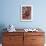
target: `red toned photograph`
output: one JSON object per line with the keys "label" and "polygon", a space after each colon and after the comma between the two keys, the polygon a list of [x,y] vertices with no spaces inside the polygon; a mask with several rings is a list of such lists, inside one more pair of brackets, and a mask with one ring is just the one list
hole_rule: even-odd
{"label": "red toned photograph", "polygon": [[22,6],[21,7],[21,21],[32,21],[32,5],[24,5]]}

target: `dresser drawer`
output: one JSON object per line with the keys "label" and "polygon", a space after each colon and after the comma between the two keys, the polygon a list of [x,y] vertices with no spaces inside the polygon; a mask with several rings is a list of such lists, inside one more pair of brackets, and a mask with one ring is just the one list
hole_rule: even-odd
{"label": "dresser drawer", "polygon": [[43,44],[44,42],[44,36],[32,36],[32,44]]}
{"label": "dresser drawer", "polygon": [[23,36],[23,32],[4,32],[3,35],[8,36]]}
{"label": "dresser drawer", "polygon": [[44,46],[44,44],[33,44],[30,46]]}
{"label": "dresser drawer", "polygon": [[23,36],[4,36],[3,39],[3,43],[7,43],[5,44],[12,43],[19,42],[23,41]]}
{"label": "dresser drawer", "polygon": [[23,44],[19,44],[21,43],[18,44],[14,43],[15,44],[11,44],[7,43],[9,44],[4,44],[1,46],[23,46]]}
{"label": "dresser drawer", "polygon": [[17,45],[11,44],[4,44],[1,46],[15,46]]}
{"label": "dresser drawer", "polygon": [[25,31],[24,36],[32,36],[30,35],[35,36],[42,36],[40,35],[44,36],[46,34],[43,32],[26,32]]}

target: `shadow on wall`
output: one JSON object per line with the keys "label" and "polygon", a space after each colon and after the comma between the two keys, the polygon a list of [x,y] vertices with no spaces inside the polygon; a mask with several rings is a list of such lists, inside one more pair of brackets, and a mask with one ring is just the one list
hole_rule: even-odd
{"label": "shadow on wall", "polygon": [[4,35],[1,33],[6,31],[5,29],[5,31],[2,29],[6,28],[4,24],[0,24],[0,43],[2,43],[2,36]]}

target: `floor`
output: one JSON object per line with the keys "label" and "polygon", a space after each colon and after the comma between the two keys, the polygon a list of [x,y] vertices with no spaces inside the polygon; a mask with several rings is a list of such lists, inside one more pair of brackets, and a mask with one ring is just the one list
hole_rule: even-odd
{"label": "floor", "polygon": [[0,46],[2,46],[2,44],[0,44]]}

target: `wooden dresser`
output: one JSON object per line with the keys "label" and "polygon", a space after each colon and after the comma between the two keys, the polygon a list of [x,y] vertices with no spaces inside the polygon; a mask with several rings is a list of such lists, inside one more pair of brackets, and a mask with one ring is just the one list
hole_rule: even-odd
{"label": "wooden dresser", "polygon": [[45,34],[44,32],[3,32],[3,40],[2,45],[5,46],[44,46],[44,40],[45,42],[44,38],[45,39],[44,35],[45,37],[44,33]]}

